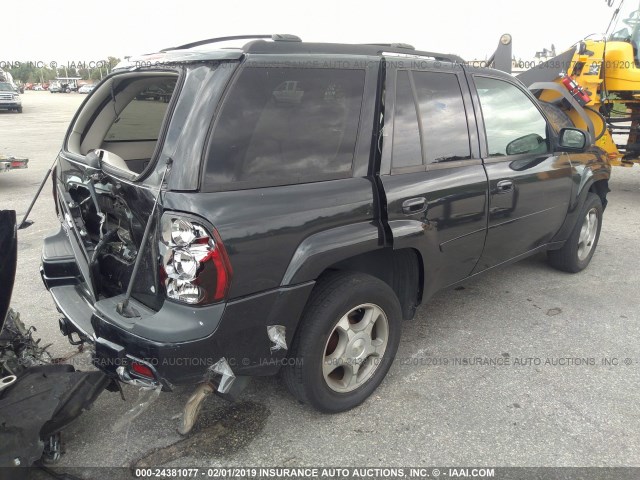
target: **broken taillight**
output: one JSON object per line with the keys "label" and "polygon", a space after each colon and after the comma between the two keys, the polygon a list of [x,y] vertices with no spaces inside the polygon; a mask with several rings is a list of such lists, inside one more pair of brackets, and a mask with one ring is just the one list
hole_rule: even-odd
{"label": "broken taillight", "polygon": [[162,218],[162,237],[160,243],[160,253],[162,257],[162,262],[160,274],[168,298],[183,303],[195,305],[204,305],[218,302],[224,299],[228,290],[231,279],[231,268],[225,249],[219,236],[215,229],[211,229],[212,234],[202,225],[182,216],[166,214]]}

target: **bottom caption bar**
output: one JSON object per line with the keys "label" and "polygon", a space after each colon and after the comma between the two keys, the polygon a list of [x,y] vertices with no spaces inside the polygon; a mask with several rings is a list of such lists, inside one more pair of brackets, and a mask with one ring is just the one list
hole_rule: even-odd
{"label": "bottom caption bar", "polygon": [[68,480],[106,480],[196,478],[241,479],[333,479],[458,479],[465,478],[511,480],[635,480],[640,479],[640,467],[485,467],[481,466],[469,467],[191,467],[126,468],[96,467],[74,467],[56,468],[55,467],[0,468],[0,479],[25,478],[37,480],[43,479],[60,478]]}

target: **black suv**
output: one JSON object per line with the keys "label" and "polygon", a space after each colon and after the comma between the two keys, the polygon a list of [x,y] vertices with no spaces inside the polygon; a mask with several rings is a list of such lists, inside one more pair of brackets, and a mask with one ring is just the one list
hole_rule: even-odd
{"label": "black suv", "polygon": [[[124,65],[102,81],[85,100],[70,125],[55,170],[54,195],[62,229],[44,240],[41,275],[62,315],[59,328],[74,341],[94,344],[96,366],[122,381],[165,387],[206,382],[224,394],[248,377],[280,373],[296,398],[326,412],[337,412],[359,405],[381,383],[397,352],[403,320],[412,318],[418,305],[439,290],[544,250],[553,266],[574,273],[586,268],[597,246],[611,167],[588,133],[574,128],[557,129],[549,122],[536,98],[513,77],[495,70],[469,68],[456,56],[419,51],[406,44],[353,45],[304,43],[292,35],[253,38],[241,48],[210,48],[217,38],[165,50]],[[156,88],[172,91],[170,101],[139,99]]]}

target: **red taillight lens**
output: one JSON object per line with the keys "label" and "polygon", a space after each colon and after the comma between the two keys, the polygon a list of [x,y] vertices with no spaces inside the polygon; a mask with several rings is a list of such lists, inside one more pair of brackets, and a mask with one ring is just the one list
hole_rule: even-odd
{"label": "red taillight lens", "polygon": [[153,378],[155,377],[153,373],[153,372],[149,366],[136,362],[132,362],[131,367],[131,371],[139,375],[144,376],[149,378]]}
{"label": "red taillight lens", "polygon": [[231,267],[221,239],[214,228],[211,233],[203,226],[186,218],[164,214],[162,221],[162,239],[160,243],[160,252],[162,256],[162,263],[160,271],[161,279],[168,298],[187,304],[203,305],[217,302],[225,299],[231,280]]}

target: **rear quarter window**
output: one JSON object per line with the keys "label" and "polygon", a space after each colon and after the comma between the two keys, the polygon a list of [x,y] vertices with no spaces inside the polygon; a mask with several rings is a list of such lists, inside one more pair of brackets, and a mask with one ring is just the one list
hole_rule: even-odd
{"label": "rear quarter window", "polygon": [[104,140],[108,142],[129,141],[140,141],[157,140],[167,109],[169,101],[176,85],[176,79],[160,79],[138,93],[126,106],[109,129]]}
{"label": "rear quarter window", "polygon": [[210,189],[224,190],[311,182],[351,176],[363,95],[365,71],[354,69],[334,69],[251,66],[245,67],[226,96],[216,122],[207,155],[205,182]]}

